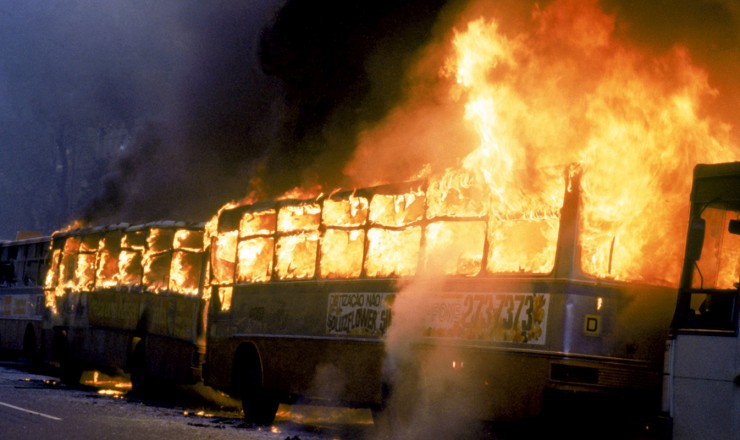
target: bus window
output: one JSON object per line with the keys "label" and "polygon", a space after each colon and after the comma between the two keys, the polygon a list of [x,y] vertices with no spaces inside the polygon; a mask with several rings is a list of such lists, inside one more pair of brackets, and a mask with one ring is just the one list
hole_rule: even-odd
{"label": "bus window", "polygon": [[554,266],[559,224],[559,217],[555,212],[545,215],[530,217],[506,218],[492,215],[489,224],[489,251],[487,269],[492,273],[511,273],[524,272],[545,274],[550,272]]}
{"label": "bus window", "polygon": [[696,261],[695,271],[692,281],[692,287],[707,289],[737,289],[740,278],[740,235],[730,233],[730,220],[737,219],[739,215],[737,212],[730,212],[709,207],[703,211],[702,216],[706,222],[704,241],[700,259]]}
{"label": "bus window", "polygon": [[361,275],[365,240],[365,232],[361,227],[365,225],[368,217],[368,198],[351,195],[346,198],[340,199],[326,199],[323,204],[322,221],[326,229],[320,239],[320,277],[328,279],[341,278],[357,278]]}
{"label": "bus window", "polygon": [[63,288],[73,288],[74,285],[77,255],[80,245],[80,237],[71,236],[64,239],[64,246],[62,252],[61,261],[59,265],[59,274],[60,278],[59,282]]}
{"label": "bus window", "polygon": [[142,283],[149,291],[160,292],[169,288],[169,282],[170,268],[172,260],[172,252],[162,252],[157,254],[149,255],[143,261],[143,272]]}
{"label": "bus window", "polygon": [[372,228],[368,231],[368,247],[365,268],[367,276],[372,277],[411,276],[416,274],[421,238],[421,227],[415,226],[399,230]]}
{"label": "bus window", "polygon": [[94,288],[95,278],[96,253],[100,239],[100,234],[89,234],[79,237],[79,245],[76,263],[75,264],[75,282],[74,291],[90,291]]}
{"label": "bus window", "polygon": [[231,309],[231,302],[233,291],[233,286],[219,286],[218,289],[218,297],[220,305],[220,311],[227,311]]}
{"label": "bus window", "polygon": [[78,252],[74,276],[76,281],[74,288],[75,291],[90,291],[94,288],[96,254],[93,252]]}
{"label": "bus window", "polygon": [[138,229],[136,230],[126,231],[122,239],[121,243],[121,247],[124,248],[143,250],[146,248],[147,240],[147,231],[142,229]]}
{"label": "bus window", "polygon": [[446,174],[439,179],[431,178],[426,192],[427,202],[427,218],[431,219],[437,217],[484,217],[488,210],[488,201],[490,197],[490,190],[480,183],[475,175],[467,172],[458,170],[458,172]]}
{"label": "bus window", "polygon": [[425,241],[426,245],[424,255],[425,269],[450,275],[475,276],[481,271],[486,226],[484,221],[439,221],[428,224],[425,230]]}
{"label": "bus window", "polygon": [[15,276],[14,273],[14,265],[10,262],[2,261],[0,264],[0,286],[10,286],[13,284]]}
{"label": "bus window", "polygon": [[275,266],[276,276],[280,279],[302,279],[311,278],[315,275],[316,259],[318,248],[318,233],[321,217],[321,209],[319,203],[302,203],[302,204],[282,206],[278,211],[277,230],[279,236],[275,248],[276,257]]}
{"label": "bus window", "polygon": [[276,212],[273,208],[268,210],[249,212],[245,212],[240,219],[239,228],[239,235],[243,238],[259,235],[272,235],[276,229]]}
{"label": "bus window", "polygon": [[175,250],[172,255],[172,261],[170,271],[170,289],[175,292],[190,295],[197,295],[199,291],[199,286],[201,271],[202,254],[183,250]]}
{"label": "bus window", "polygon": [[369,218],[372,223],[395,227],[407,225],[423,219],[424,213],[425,196],[421,190],[417,190],[402,194],[375,194],[371,199],[369,211]]}
{"label": "bus window", "polygon": [[315,275],[316,259],[318,248],[318,232],[307,232],[281,237],[278,240],[275,251],[277,255],[275,271],[278,279],[304,279],[311,278]]}
{"label": "bus window", "polygon": [[39,275],[41,270],[41,260],[27,260],[25,263],[23,281],[24,286],[36,286],[40,285]]}
{"label": "bus window", "polygon": [[367,232],[367,250],[365,262],[365,274],[370,277],[411,276],[416,274],[421,241],[421,227],[411,225],[424,219],[424,207],[426,198],[421,188],[400,194],[376,194],[371,198],[369,210],[369,220],[372,226]]}
{"label": "bus window", "polygon": [[203,239],[204,233],[200,230],[179,229],[175,233],[173,247],[174,249],[187,250],[193,252],[201,252],[203,247]]}
{"label": "bus window", "polygon": [[238,231],[234,230],[223,233],[219,233],[212,246],[211,257],[211,283],[216,285],[231,284],[234,282],[234,274],[237,252],[237,245]]}
{"label": "bus window", "polygon": [[60,260],[62,253],[60,248],[53,249],[45,281],[45,286],[51,288],[56,288],[58,284],[59,280],[59,270]]}
{"label": "bus window", "polygon": [[141,285],[142,281],[142,255],[140,250],[122,249],[119,256],[119,276],[121,285],[130,286]]}
{"label": "bus window", "polygon": [[278,232],[284,233],[288,233],[296,231],[303,231],[318,230],[321,218],[321,209],[318,203],[305,203],[307,204],[289,205],[281,207],[278,212],[277,225]]}
{"label": "bus window", "polygon": [[202,255],[203,231],[197,230],[180,229],[175,232],[172,257],[170,271],[170,289],[175,292],[190,295],[197,295],[199,292],[199,287],[203,260]]}
{"label": "bus window", "polygon": [[146,240],[147,244],[147,249],[149,253],[157,253],[171,251],[173,244],[175,231],[171,229],[161,228],[151,228]]}
{"label": "bus window", "polygon": [[120,230],[106,232],[101,238],[98,247],[98,257],[96,277],[96,286],[102,288],[115,286],[118,282],[118,275],[119,257],[121,250],[121,242],[122,234]]}
{"label": "bus window", "polygon": [[326,199],[323,204],[322,219],[322,223],[327,226],[356,227],[364,225],[368,216],[368,199],[365,197],[360,197],[352,195],[347,198],[335,200],[333,199]]}
{"label": "bus window", "polygon": [[358,229],[348,230],[327,228],[321,239],[320,277],[325,279],[344,278],[357,278],[361,275],[365,237],[365,231]]}
{"label": "bus window", "polygon": [[[240,241],[238,245],[238,253],[237,278],[237,282],[262,282],[267,281],[271,278],[273,262],[274,239],[271,237],[255,237]],[[221,259],[218,263],[224,263]]]}
{"label": "bus window", "polygon": [[740,286],[740,236],[732,232],[732,221],[737,219],[740,213],[714,207],[707,207],[702,210],[701,217],[704,221],[704,235],[703,240],[696,237],[691,238],[697,243],[702,245],[700,253],[695,251],[686,257],[693,267],[690,283],[690,289],[685,293],[691,296],[687,304],[689,308],[684,314],[680,326],[689,329],[702,329],[735,331],[739,311],[738,290]]}

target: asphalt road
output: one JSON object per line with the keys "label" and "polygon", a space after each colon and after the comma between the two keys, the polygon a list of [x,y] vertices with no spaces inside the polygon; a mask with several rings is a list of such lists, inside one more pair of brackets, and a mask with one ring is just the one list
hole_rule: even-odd
{"label": "asphalt road", "polygon": [[588,424],[588,420],[575,418],[569,422],[537,424],[531,421],[505,426],[469,422],[459,423],[445,417],[444,412],[434,411],[434,417],[423,417],[408,426],[375,425],[368,410],[291,405],[281,405],[275,423],[266,429],[243,424],[239,403],[207,387],[199,386],[163,390],[155,395],[144,398],[131,395],[129,382],[122,378],[110,378],[100,374],[86,373],[81,387],[70,388],[60,384],[54,377],[28,371],[20,363],[0,362],[0,440],[65,440],[69,439],[152,440],[223,439],[260,440],[419,440],[436,439],[475,440],[503,440],[537,438],[603,438],[625,440],[658,439],[643,430],[625,431],[617,425]]}
{"label": "asphalt road", "polygon": [[129,383],[100,375],[86,374],[83,378],[84,386],[74,389],[64,386],[51,377],[26,371],[18,364],[4,362],[0,364],[0,440],[39,440],[95,439],[126,440],[247,439],[314,440],[337,439],[357,440],[373,438],[373,424],[369,414],[360,410],[281,406],[275,423],[272,427],[262,428],[247,426],[242,422],[238,403],[230,400],[209,389],[194,387],[170,390],[155,397],[138,398],[128,393]]}

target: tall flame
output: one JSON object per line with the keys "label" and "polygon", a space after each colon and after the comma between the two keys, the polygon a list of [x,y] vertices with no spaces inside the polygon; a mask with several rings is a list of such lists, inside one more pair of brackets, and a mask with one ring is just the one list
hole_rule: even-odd
{"label": "tall flame", "polygon": [[[233,283],[316,278],[403,277],[425,272],[472,277],[482,272],[497,274],[546,274],[553,271],[561,224],[577,214],[562,210],[566,201],[579,209],[576,226],[578,269],[589,276],[671,285],[677,282],[693,167],[696,163],[735,160],[740,150],[732,141],[732,127],[707,114],[707,102],[717,96],[704,71],[695,65],[686,49],[676,47],[658,56],[644,53],[615,37],[615,19],[599,10],[597,0],[555,0],[543,8],[534,6],[530,30],[504,33],[503,19],[484,16],[460,23],[449,35],[448,44],[433,46],[414,72],[422,81],[408,92],[409,101],[390,113],[386,122],[362,134],[354,161],[344,171],[359,187],[381,185],[351,192],[337,190],[324,197],[318,189],[288,192],[276,201],[252,204],[254,199],[225,205],[207,226],[207,244],[211,244],[211,283],[217,287],[222,310],[229,310]],[[418,71],[432,71],[438,76],[432,81]]]}
{"label": "tall flame", "polygon": [[[412,100],[391,114],[386,124],[365,133],[354,162],[345,171],[364,183],[397,168],[397,162],[406,162],[403,151],[439,151],[443,146],[433,144],[451,139],[469,141],[473,132],[478,145],[452,144],[448,148],[465,153],[459,163],[449,163],[442,180],[455,180],[462,173],[487,187],[477,200],[487,203],[490,214],[506,221],[493,224],[489,268],[494,271],[516,269],[507,265],[515,254],[529,253],[528,271],[551,265],[536,248],[526,243],[526,236],[538,235],[552,247],[557,234],[557,214],[562,202],[562,180],[556,176],[567,164],[578,163],[583,171],[581,224],[579,233],[582,270],[594,276],[672,284],[677,283],[682,237],[688,214],[686,203],[694,164],[736,160],[740,149],[733,143],[730,126],[706,114],[707,103],[719,93],[710,86],[707,73],[693,63],[687,50],[678,46],[658,56],[644,53],[615,37],[615,19],[601,11],[596,0],[557,0],[545,7],[534,6],[530,30],[513,35],[503,32],[500,18],[481,17],[455,27],[438,83],[447,88],[448,98],[433,93],[433,100]],[[429,125],[429,132],[445,134],[437,140],[425,136],[412,141],[401,131],[418,127],[421,120],[448,121],[451,115],[460,115],[464,121],[453,135]],[[395,179],[409,178],[430,167],[427,163],[417,162]],[[428,81],[419,87],[428,92]],[[423,93],[411,91],[414,99]]]}

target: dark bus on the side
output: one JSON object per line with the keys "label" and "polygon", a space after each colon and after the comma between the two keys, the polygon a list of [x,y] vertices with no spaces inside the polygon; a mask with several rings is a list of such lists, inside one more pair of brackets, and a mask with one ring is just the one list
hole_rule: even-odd
{"label": "dark bus on the side", "polygon": [[43,282],[48,262],[49,237],[45,237],[38,234],[19,234],[16,240],[0,241],[0,352],[15,357],[20,354],[25,362],[32,363],[38,360],[41,344],[41,333],[44,302]]}

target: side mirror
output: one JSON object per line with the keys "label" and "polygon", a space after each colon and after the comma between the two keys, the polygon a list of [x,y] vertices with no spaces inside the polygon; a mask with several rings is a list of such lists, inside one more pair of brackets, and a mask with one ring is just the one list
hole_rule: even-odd
{"label": "side mirror", "polygon": [[692,260],[696,261],[700,259],[703,246],[706,224],[704,219],[700,218],[694,218],[690,220],[690,226],[687,238],[686,247],[686,258]]}
{"label": "side mirror", "polygon": [[735,235],[740,235],[740,219],[733,219],[729,221],[728,233]]}

